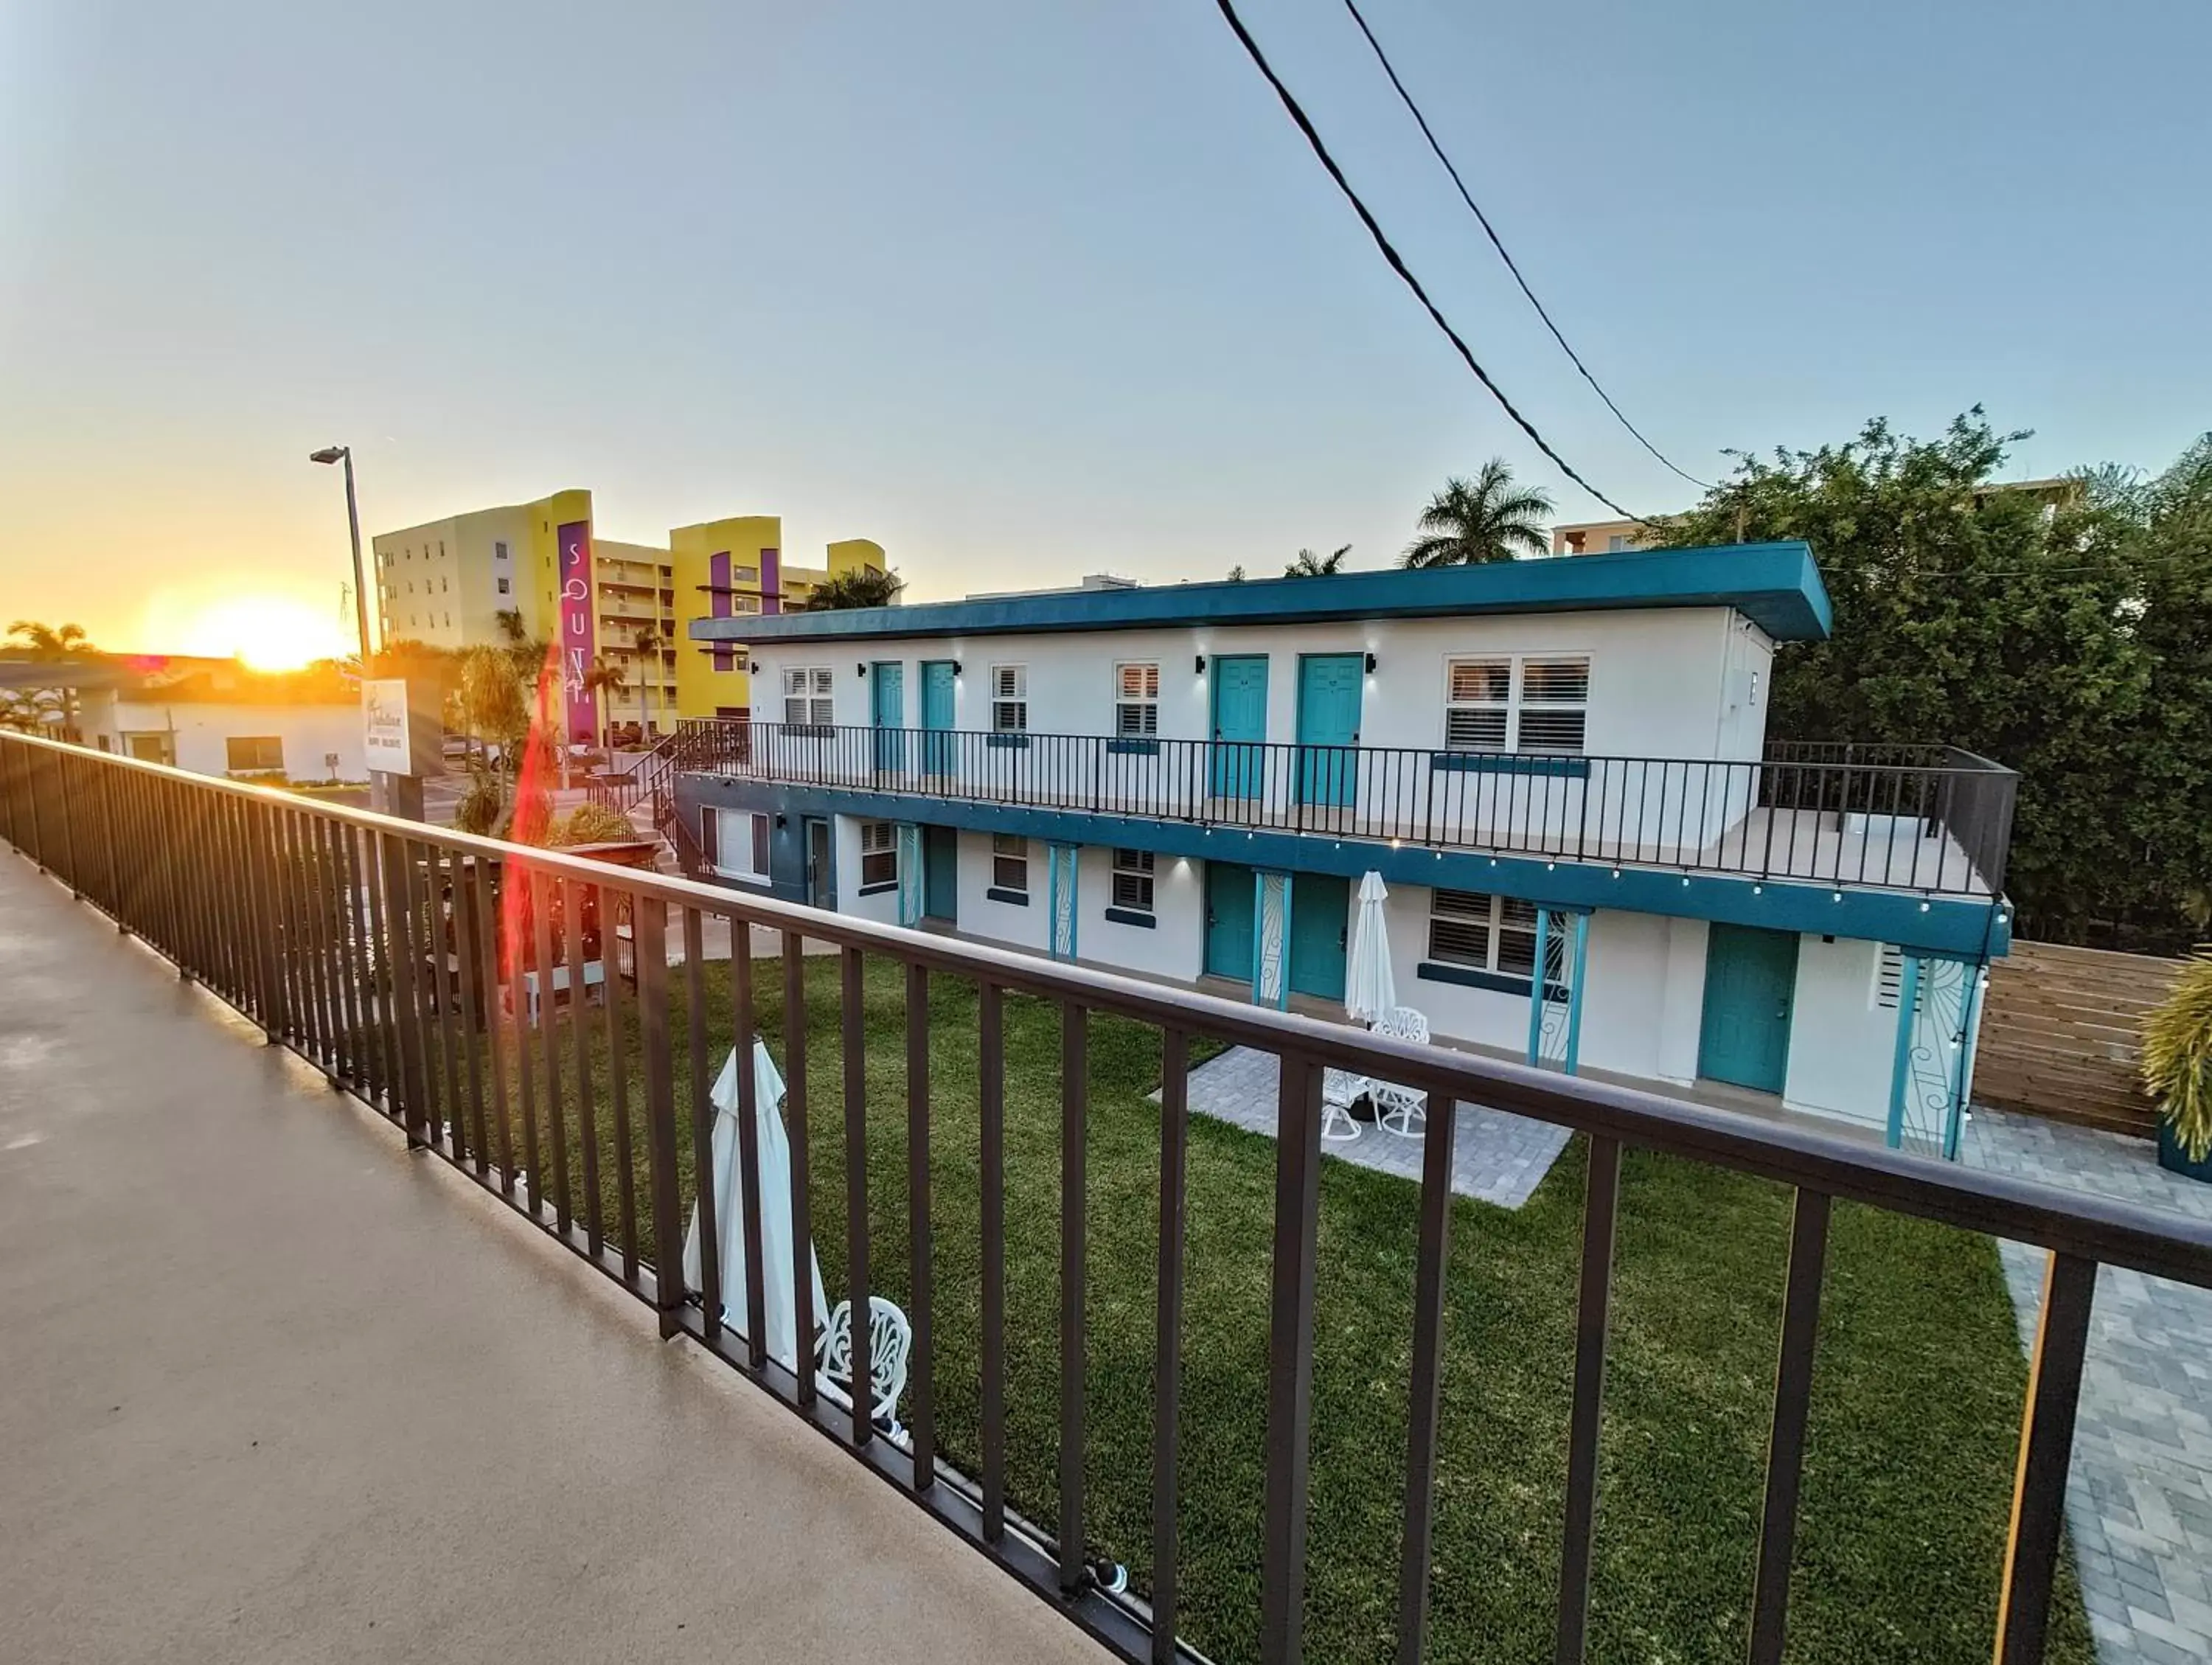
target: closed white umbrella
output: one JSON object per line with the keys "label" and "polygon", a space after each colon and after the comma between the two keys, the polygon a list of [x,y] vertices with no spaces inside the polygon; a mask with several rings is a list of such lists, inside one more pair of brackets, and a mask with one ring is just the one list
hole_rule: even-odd
{"label": "closed white umbrella", "polygon": [[[797,1369],[797,1335],[792,1300],[793,1226],[790,1202],[791,1166],[788,1139],[779,1109],[786,1085],[765,1045],[757,1040],[752,1045],[758,1153],[765,1332],[768,1351],[787,1368]],[[719,1271],[725,1322],[741,1334],[750,1334],[746,1294],[745,1229],[739,1169],[739,1097],[733,1048],[711,1093],[717,1112],[711,1139],[714,1192],[720,1245]],[[698,1289],[702,1278],[698,1212],[695,1205],[685,1242],[682,1267],[688,1288]],[[810,1243],[816,1332],[827,1326],[828,1308],[818,1258]]]}
{"label": "closed white umbrella", "polygon": [[1372,1024],[1390,1012],[1397,1004],[1383,905],[1388,891],[1377,872],[1369,871],[1363,878],[1358,893],[1358,907],[1346,980],[1346,1011],[1356,1020]]}

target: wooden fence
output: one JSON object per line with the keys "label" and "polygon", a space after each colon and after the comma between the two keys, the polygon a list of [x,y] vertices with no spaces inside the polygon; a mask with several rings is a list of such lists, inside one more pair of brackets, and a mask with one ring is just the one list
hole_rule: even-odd
{"label": "wooden fence", "polygon": [[2148,1138],[2155,1134],[2154,1107],[2138,1085],[2139,1027],[2143,1015],[2165,998],[2183,961],[2016,940],[2008,957],[1992,962],[1975,1067],[1974,1099],[1990,1105]]}

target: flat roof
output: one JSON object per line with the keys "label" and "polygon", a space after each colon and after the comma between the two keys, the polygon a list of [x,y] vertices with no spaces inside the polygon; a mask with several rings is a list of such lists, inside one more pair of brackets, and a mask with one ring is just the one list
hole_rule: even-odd
{"label": "flat roof", "polygon": [[1728,607],[1741,612],[1777,641],[1824,641],[1832,632],[1832,610],[1811,550],[1802,541],[1547,557],[1474,566],[1356,572],[1322,577],[1147,586],[1127,589],[1054,591],[872,608],[693,620],[691,638],[753,644],[1220,625],[1337,622],[1368,618],[1419,618],[1571,611]]}

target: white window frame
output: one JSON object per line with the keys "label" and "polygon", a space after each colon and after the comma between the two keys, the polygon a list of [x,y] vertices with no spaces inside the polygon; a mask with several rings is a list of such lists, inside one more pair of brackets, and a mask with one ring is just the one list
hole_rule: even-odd
{"label": "white window frame", "polygon": [[[1154,852],[1116,846],[1110,850],[1109,906],[1118,911],[1151,915],[1156,915],[1156,856]],[[1125,899],[1125,880],[1127,885],[1128,899]]]}
{"label": "white window frame", "polygon": [[863,821],[860,826],[860,890],[862,894],[896,889],[901,880],[899,842],[896,823],[885,821]]}
{"label": "white window frame", "polygon": [[992,836],[991,889],[1019,893],[1025,900],[1030,893],[1029,865],[1029,841],[1025,836],[995,832]]}
{"label": "white window frame", "polygon": [[989,668],[989,682],[992,732],[999,733],[1027,733],[1029,726],[1025,664],[993,665]]}
{"label": "white window frame", "polygon": [[1116,662],[1115,668],[1115,738],[1151,739],[1158,737],[1160,679],[1160,664],[1156,660]]}
{"label": "white window frame", "polygon": [[[1586,754],[1592,656],[1585,651],[1520,653],[1465,653],[1448,656],[1444,666],[1443,749],[1448,752],[1497,755],[1579,756]],[[1462,666],[1503,668],[1506,673],[1504,697],[1454,698],[1454,684]],[[1580,698],[1532,697],[1528,691],[1532,666],[1541,674],[1554,668],[1579,667],[1582,681]],[[1531,744],[1526,731],[1532,724],[1571,715],[1580,719],[1580,731],[1572,744]],[[1500,738],[1498,744],[1454,736],[1455,714],[1496,717]]]}
{"label": "white window frame", "polygon": [[784,667],[781,674],[784,723],[789,728],[830,728],[835,726],[834,673],[829,666],[804,665]]}
{"label": "white window frame", "polygon": [[[285,771],[283,738],[281,733],[273,735],[225,735],[226,774],[234,775],[280,774]],[[230,748],[240,744],[250,744],[259,746],[273,744],[276,760],[272,763],[234,763]]]}
{"label": "white window frame", "polygon": [[[1424,946],[1427,962],[1507,976],[1533,979],[1535,953],[1535,904],[1499,894],[1438,888],[1431,890],[1428,936]],[[1477,929],[1482,933],[1480,951],[1464,946],[1439,951],[1437,928],[1440,923],[1460,929]],[[1509,963],[1505,951],[1508,939],[1526,939],[1526,953],[1516,953]]]}
{"label": "white window frame", "polygon": [[735,878],[765,880],[770,876],[767,869],[755,866],[755,857],[761,840],[760,823],[763,818],[762,812],[740,810],[717,809],[713,811],[718,817],[715,871],[720,874]]}

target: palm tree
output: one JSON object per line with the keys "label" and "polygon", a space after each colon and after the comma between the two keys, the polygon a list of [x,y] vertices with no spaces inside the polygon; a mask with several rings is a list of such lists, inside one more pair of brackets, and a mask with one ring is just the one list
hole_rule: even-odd
{"label": "palm tree", "polygon": [[1348,544],[1339,547],[1326,557],[1317,556],[1310,549],[1301,547],[1295,560],[1285,568],[1284,576],[1292,578],[1336,574],[1342,570],[1342,564],[1352,546]]}
{"label": "palm tree", "polygon": [[1549,541],[1543,520],[1555,507],[1548,495],[1538,488],[1516,488],[1509,465],[1495,457],[1484,464],[1474,482],[1451,477],[1417,520],[1417,528],[1425,533],[1406,550],[1401,565],[1413,568],[1496,562],[1546,553]]}
{"label": "palm tree", "polygon": [[896,603],[902,582],[892,572],[870,568],[855,568],[835,575],[814,587],[807,598],[806,611],[825,611],[884,606]]}
{"label": "palm tree", "polygon": [[646,733],[640,737],[648,745],[654,721],[651,703],[651,686],[659,671],[659,655],[662,644],[657,630],[653,625],[641,625],[633,632],[632,641],[641,663],[641,706]]}
{"label": "palm tree", "polygon": [[534,681],[542,671],[550,644],[542,638],[532,638],[520,608],[500,610],[495,616],[506,645],[506,650],[520,674]]}
{"label": "palm tree", "polygon": [[597,657],[581,678],[585,691],[595,696],[599,708],[600,737],[604,738],[608,732],[607,698],[628,691],[628,678],[623,669]]}
{"label": "palm tree", "polygon": [[[46,663],[68,664],[101,658],[82,627],[71,622],[52,627],[38,621],[18,619],[9,625],[8,637],[20,645],[32,660]],[[74,684],[64,680],[48,692],[57,695],[64,738],[72,740],[80,738],[76,726],[76,709]]]}

